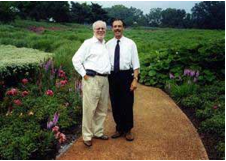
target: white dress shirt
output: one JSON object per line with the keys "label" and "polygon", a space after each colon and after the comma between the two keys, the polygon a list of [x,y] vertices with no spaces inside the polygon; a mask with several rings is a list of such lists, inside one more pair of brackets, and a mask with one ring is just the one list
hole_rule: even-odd
{"label": "white dress shirt", "polygon": [[[139,58],[138,57],[138,53],[136,45],[133,40],[130,39],[123,36],[122,36],[119,43],[120,49],[120,70],[127,70],[132,69],[134,70],[140,68]],[[115,48],[117,43],[117,39],[115,38],[113,38],[106,43],[107,47],[110,57],[111,67],[111,71],[115,70],[114,69],[114,62]]]}
{"label": "white dress shirt", "polygon": [[93,70],[101,74],[110,74],[111,67],[110,64],[110,60],[108,52],[106,48],[105,41],[103,40],[102,44],[94,35],[93,37],[84,41],[84,42],[75,54],[72,59],[72,62],[75,69],[83,78],[86,74],[86,71],[84,70],[88,69]]}

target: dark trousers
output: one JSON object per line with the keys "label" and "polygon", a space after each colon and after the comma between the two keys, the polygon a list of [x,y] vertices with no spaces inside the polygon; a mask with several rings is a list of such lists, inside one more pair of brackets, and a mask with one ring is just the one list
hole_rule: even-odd
{"label": "dark trousers", "polygon": [[124,71],[120,71],[116,73],[115,72],[111,72],[111,73],[108,78],[109,78],[109,84],[110,98],[112,107],[113,117],[116,124],[116,130],[119,131],[123,132],[127,132],[133,128],[133,110],[134,96],[134,92],[130,91],[130,87],[133,80],[133,76],[132,75],[133,71],[131,70],[128,70]]}

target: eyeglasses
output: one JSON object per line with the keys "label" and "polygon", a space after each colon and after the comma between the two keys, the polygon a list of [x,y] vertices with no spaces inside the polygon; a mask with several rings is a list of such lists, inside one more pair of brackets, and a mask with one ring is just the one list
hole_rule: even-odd
{"label": "eyeglasses", "polygon": [[97,28],[94,30],[100,31],[101,30],[105,31],[107,29],[105,28]]}

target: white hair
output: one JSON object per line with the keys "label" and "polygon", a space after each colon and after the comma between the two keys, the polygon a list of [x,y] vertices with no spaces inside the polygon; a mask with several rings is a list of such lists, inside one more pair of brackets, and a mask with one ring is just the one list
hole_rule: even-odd
{"label": "white hair", "polygon": [[105,22],[101,20],[97,20],[99,21],[94,22],[92,26],[94,31],[96,26],[99,22],[100,23],[104,24],[105,29],[107,29],[107,27],[106,22]]}

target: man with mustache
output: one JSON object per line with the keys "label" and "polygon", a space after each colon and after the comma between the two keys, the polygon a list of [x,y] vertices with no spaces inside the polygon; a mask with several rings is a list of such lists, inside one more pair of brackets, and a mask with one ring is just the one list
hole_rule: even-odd
{"label": "man with mustache", "polygon": [[117,138],[124,135],[127,141],[133,141],[134,137],[131,131],[133,127],[133,111],[134,95],[134,91],[137,87],[138,76],[139,72],[140,65],[138,55],[136,44],[130,39],[124,36],[123,35],[124,25],[122,20],[115,20],[112,24],[112,30],[114,33],[114,38],[107,42],[107,48],[109,52],[110,56],[111,69],[111,73],[108,78],[109,78],[109,85],[110,97],[112,108],[113,115],[116,126],[116,131],[112,138]]}
{"label": "man with mustache", "polygon": [[94,35],[93,37],[84,41],[84,42],[73,57],[72,60],[74,67],[77,71],[83,78],[82,81],[83,89],[83,111],[82,128],[82,132],[84,143],[88,147],[92,146],[92,139],[93,137],[104,140],[108,140],[108,136],[104,135],[104,128],[103,126],[107,111],[108,104],[109,88],[108,77],[107,77],[110,73],[110,61],[108,51],[107,51],[104,38],[106,33],[106,23],[102,21],[96,21],[93,25],[93,29]]}

